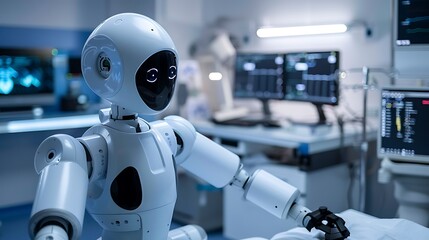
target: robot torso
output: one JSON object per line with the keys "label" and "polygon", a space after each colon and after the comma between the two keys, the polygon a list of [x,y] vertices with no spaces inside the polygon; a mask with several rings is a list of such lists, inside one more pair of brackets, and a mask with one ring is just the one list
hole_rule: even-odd
{"label": "robot torso", "polygon": [[175,165],[172,151],[165,139],[168,134],[175,136],[173,132],[161,132],[141,119],[137,119],[142,129],[138,132],[115,128],[115,124],[106,124],[94,126],[87,131],[84,136],[97,134],[103,136],[107,144],[108,154],[105,163],[94,163],[93,165],[104,165],[101,171],[92,173],[98,175],[90,178],[88,193],[87,210],[102,227],[106,231],[122,231],[127,228],[131,231],[137,231],[141,229],[142,234],[148,235],[142,239],[166,239],[169,230],[176,199],[176,176]]}

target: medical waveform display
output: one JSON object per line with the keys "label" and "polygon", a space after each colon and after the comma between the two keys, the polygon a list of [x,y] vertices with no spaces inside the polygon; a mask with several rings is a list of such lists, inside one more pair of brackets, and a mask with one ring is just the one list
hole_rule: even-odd
{"label": "medical waveform display", "polygon": [[9,50],[0,50],[0,96],[15,95],[23,95],[41,93],[52,93],[53,89],[53,80],[52,59],[49,57],[36,55],[26,54],[18,52],[13,53]]}
{"label": "medical waveform display", "polygon": [[285,59],[285,84],[286,88],[285,93],[285,99],[287,100],[311,102],[317,104],[322,104],[337,105],[339,96],[339,51],[328,51],[326,52],[307,52],[287,53]]}
{"label": "medical waveform display", "polygon": [[252,98],[269,100],[267,99],[282,99],[284,96],[284,75],[283,77],[284,54],[274,54],[252,53],[240,53],[236,55],[235,64],[234,93],[234,97],[239,98]]}
{"label": "medical waveform display", "polygon": [[380,143],[379,154],[389,156],[393,158],[412,158],[416,156],[429,156],[429,149],[427,143],[429,128],[429,90],[396,90],[384,89],[381,94],[381,111],[380,134]]}
{"label": "medical waveform display", "polygon": [[429,44],[429,2],[426,0],[397,0],[397,35],[396,44],[399,46],[404,46],[418,44]]}

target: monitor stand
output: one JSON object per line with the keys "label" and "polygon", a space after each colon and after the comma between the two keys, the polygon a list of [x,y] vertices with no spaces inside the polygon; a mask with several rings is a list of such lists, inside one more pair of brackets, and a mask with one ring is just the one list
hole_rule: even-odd
{"label": "monitor stand", "polygon": [[272,126],[271,125],[275,126],[279,124],[277,120],[273,118],[273,115],[270,108],[269,104],[269,100],[265,99],[260,99],[260,100],[262,104],[262,110],[263,116],[259,119],[261,124],[268,126]]}
{"label": "monitor stand", "polygon": [[315,122],[311,122],[295,121],[291,120],[290,122],[295,125],[299,125],[311,127],[325,126],[329,126],[333,125],[331,123],[327,121],[326,116],[322,107],[323,107],[323,104],[321,104],[313,103],[313,104],[316,108],[318,116],[318,120]]}
{"label": "monitor stand", "polygon": [[321,104],[316,104],[312,103],[316,108],[318,116],[318,120],[314,122],[299,121],[289,120],[291,119],[288,120],[290,124],[289,129],[291,131],[295,133],[295,134],[306,135],[312,135],[310,136],[318,135],[322,135],[326,134],[330,132],[332,128],[332,124],[329,122],[327,120]]}
{"label": "monitor stand", "polygon": [[260,99],[260,100],[262,104],[262,115],[258,115],[246,114],[246,116],[243,116],[223,121],[216,121],[216,119],[213,119],[214,122],[218,124],[228,125],[245,126],[252,126],[261,125],[267,127],[281,127],[281,125],[276,120],[272,118],[272,114],[269,105],[269,100],[265,99]]}

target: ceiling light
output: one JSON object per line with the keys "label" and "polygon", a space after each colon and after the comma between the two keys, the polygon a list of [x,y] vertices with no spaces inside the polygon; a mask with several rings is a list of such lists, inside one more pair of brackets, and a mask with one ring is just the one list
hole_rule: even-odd
{"label": "ceiling light", "polygon": [[277,37],[296,36],[307,35],[326,34],[343,33],[347,31],[348,27],[344,24],[331,24],[329,25],[316,25],[306,26],[284,27],[267,27],[259,28],[256,33],[258,37],[262,38]]}
{"label": "ceiling light", "polygon": [[213,72],[209,73],[209,79],[213,81],[218,81],[222,79],[222,74],[219,72]]}

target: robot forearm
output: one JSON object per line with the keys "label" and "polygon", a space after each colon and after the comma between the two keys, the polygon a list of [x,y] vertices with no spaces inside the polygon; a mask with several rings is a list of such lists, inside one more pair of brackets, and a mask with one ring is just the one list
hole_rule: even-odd
{"label": "robot forearm", "polygon": [[[171,150],[176,153],[175,154],[176,163],[180,165],[186,170],[196,176],[206,181],[213,186],[220,188],[230,184],[234,177],[239,171],[241,166],[239,157],[196,131],[192,124],[185,119],[178,116],[167,116],[164,120],[174,131],[174,133],[177,137],[177,143],[178,147]],[[161,124],[158,124],[158,130],[162,129]]]}
{"label": "robot forearm", "polygon": [[[313,212],[297,203],[299,195],[298,189],[278,178],[263,170],[257,170],[251,176],[243,169],[238,156],[224,148],[197,132],[191,124],[183,118],[175,116],[171,116],[164,119],[173,129],[177,137],[177,143],[178,147],[176,153],[176,162],[192,174],[206,181],[216,187],[223,187],[229,184],[243,189],[244,198],[272,214],[281,219],[291,218],[300,226],[306,227],[309,230],[314,227],[322,230],[327,234],[334,232],[339,232],[340,240],[342,236],[348,237],[348,230],[344,226],[344,221],[340,218],[336,216],[323,207]],[[325,222],[328,222],[328,226],[324,226]]]}
{"label": "robot forearm", "polygon": [[73,137],[66,135],[55,135],[46,139],[38,148],[35,158],[35,163],[36,171],[41,174],[37,191],[33,206],[29,227],[30,235],[32,239],[48,239],[49,235],[53,239],[77,239],[81,233],[86,201],[88,182],[88,175],[85,151],[82,145]]}
{"label": "robot forearm", "polygon": [[234,154],[198,133],[194,146],[194,150],[189,159],[185,161],[182,165],[186,169],[217,187],[222,187],[228,184],[234,185],[244,190],[244,198],[272,214],[281,219],[291,218],[300,226],[305,226],[304,220],[306,215],[311,212],[310,210],[296,203],[299,196],[298,189],[267,172],[263,170],[256,170],[251,177],[242,167],[236,154]]}
{"label": "robot forearm", "polygon": [[[280,179],[263,170],[256,170],[245,185],[244,188],[244,198],[262,208],[280,219],[284,219],[291,217],[290,213],[292,205],[296,205],[296,201],[299,196],[299,192],[296,188]],[[294,216],[294,213],[292,216],[294,220],[299,220],[299,218]]]}
{"label": "robot forearm", "polygon": [[219,188],[229,185],[240,168],[240,160],[238,156],[220,146],[204,136],[198,133],[197,133],[194,145],[191,154],[186,161],[181,164],[182,167],[188,171],[206,181],[212,185]]}

